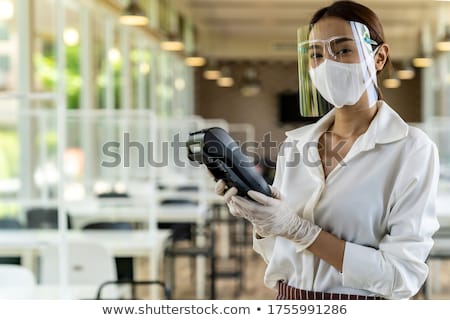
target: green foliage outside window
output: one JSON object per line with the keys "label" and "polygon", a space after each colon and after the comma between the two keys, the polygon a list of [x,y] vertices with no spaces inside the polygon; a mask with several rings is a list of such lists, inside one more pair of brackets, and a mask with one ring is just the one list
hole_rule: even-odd
{"label": "green foliage outside window", "polygon": [[[3,179],[4,183],[17,177],[19,173],[18,171],[19,169],[19,147],[17,132],[10,130],[0,129],[0,183]],[[0,218],[7,216],[13,216],[17,214],[18,210],[17,205],[4,204],[0,202]]]}
{"label": "green foliage outside window", "polygon": [[[82,81],[81,79],[79,58],[80,52],[79,46],[66,47],[66,67],[65,74],[66,86],[67,108],[70,109],[79,109],[80,93]],[[54,91],[58,80],[56,60],[53,55],[40,52],[34,55],[35,71],[35,75],[37,80],[44,89],[50,91]]]}

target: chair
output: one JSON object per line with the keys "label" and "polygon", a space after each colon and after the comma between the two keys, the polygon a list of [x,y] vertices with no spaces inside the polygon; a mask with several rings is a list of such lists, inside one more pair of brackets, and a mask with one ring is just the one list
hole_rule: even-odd
{"label": "chair", "polygon": [[[114,258],[104,246],[94,242],[69,241],[68,246],[68,285],[81,285],[92,286],[96,288],[100,287],[104,282],[117,280],[117,273]],[[41,253],[40,280],[42,284],[55,285],[59,283],[59,252],[57,244],[44,247]],[[107,294],[108,298],[113,299],[119,298],[119,292],[117,287],[111,287]],[[86,297],[93,299],[94,297]]]}
{"label": "chair", "polygon": [[218,227],[224,225],[228,227],[228,233],[227,233],[230,251],[224,262],[217,257],[215,260],[218,266],[214,269],[215,273],[213,276],[214,279],[222,278],[229,279],[238,279],[238,285],[235,290],[235,297],[237,297],[244,288],[244,272],[245,268],[244,264],[245,248],[247,244],[246,236],[247,234],[245,220],[236,218],[236,217],[230,215],[226,218],[214,217],[213,220],[214,225]]}
{"label": "chair", "polygon": [[[172,236],[173,241],[188,240],[192,240],[192,233],[193,223],[158,223],[158,228],[163,229],[171,229],[173,237]],[[169,198],[160,201],[160,205],[164,206],[167,205],[175,205],[179,206],[188,205],[197,205],[197,202],[189,199],[179,198]]]}
{"label": "chair", "polygon": [[177,191],[182,192],[197,192],[199,191],[199,187],[196,185],[183,185],[185,186],[180,186],[176,188]]}
{"label": "chair", "polygon": [[[134,278],[134,272],[133,259],[130,257],[115,258],[117,271],[118,280],[125,280],[132,281]],[[132,230],[133,226],[127,222],[99,222],[86,225],[83,229],[88,230],[88,229],[95,230],[107,229],[114,230]],[[102,199],[109,198],[129,198],[129,194],[125,192],[120,192],[112,191],[98,194],[97,197]],[[133,294],[134,297],[134,291]]]}
{"label": "chair", "polygon": [[[120,281],[134,281],[134,265],[132,257],[116,257],[115,259],[117,274],[117,279]],[[85,230],[132,230],[133,228],[131,224],[127,222],[99,222],[97,223],[92,223],[87,225],[82,228]],[[133,297],[135,296],[134,290],[132,293]]]}
{"label": "chair", "polygon": [[[175,257],[194,257],[203,256],[209,260],[209,272],[208,276],[209,280],[210,295],[210,299],[213,300],[217,298],[217,288],[216,283],[218,279],[237,279],[239,284],[236,288],[234,294],[236,298],[243,289],[244,265],[244,242],[242,238],[245,230],[239,230],[242,225],[242,220],[233,217],[229,219],[222,219],[215,217],[209,220],[204,228],[206,241],[204,245],[199,246],[193,242],[190,247],[172,245],[166,248],[164,255],[165,259],[164,265],[169,267],[169,276],[167,281],[173,293],[175,292],[175,284],[174,280],[175,268]],[[231,230],[230,235],[231,253],[226,262],[222,261],[216,253],[217,235],[217,230],[222,223],[227,223]],[[193,231],[194,237],[198,231]]]}
{"label": "chair", "polygon": [[11,218],[4,218],[0,219],[0,229],[21,229],[22,227],[22,226],[18,220]]}
{"label": "chair", "polygon": [[[26,211],[27,222],[26,226],[30,229],[58,229],[58,208],[33,208]],[[69,230],[71,227],[71,222],[69,214],[67,217],[67,223]]]}
{"label": "chair", "polygon": [[[120,299],[125,297],[120,290],[120,285],[131,285],[133,290],[136,285],[160,285],[164,290],[165,295],[169,300],[171,296],[170,290],[165,286],[164,282],[158,281],[150,281],[118,280],[114,258],[104,246],[94,242],[75,241],[68,244],[68,271],[69,275],[68,284],[90,286],[96,288],[96,294],[88,299]],[[41,255],[41,272],[40,276],[42,284],[54,285],[59,283],[59,266],[58,245],[50,245],[43,249]],[[133,295],[132,299],[136,299]]]}
{"label": "chair", "polygon": [[[168,266],[169,270],[167,276],[167,282],[173,294],[175,291],[175,257],[186,257],[195,258],[199,256],[202,256],[209,259],[210,275],[210,299],[215,299],[216,293],[215,283],[216,267],[214,250],[215,246],[215,232],[209,223],[205,228],[205,233],[206,243],[200,247],[193,243],[188,247],[183,247],[177,246],[173,240],[171,245],[166,248],[164,252],[164,266]],[[195,235],[195,231],[192,235]]]}
{"label": "chair", "polygon": [[[171,229],[171,239],[173,243],[185,240],[191,242],[191,246],[194,246],[193,240],[194,242],[193,232],[193,228],[195,228],[195,223],[182,223],[174,222],[170,223],[158,222],[157,225],[158,229]],[[168,199],[161,200],[160,203],[161,206],[173,205],[177,206],[192,205],[197,205],[198,203],[190,199],[180,198],[166,198]],[[194,259],[191,259],[191,270],[193,270],[195,262]],[[195,258],[195,254],[191,257]]]}
{"label": "chair", "polygon": [[[18,220],[11,218],[2,218],[4,219],[0,219],[0,229],[22,229],[22,226]],[[0,257],[0,264],[5,264],[20,265],[21,261],[20,257]]]}
{"label": "chair", "polygon": [[[98,300],[102,300],[102,293],[105,287],[109,286],[110,285],[131,284],[134,289],[135,286],[142,285],[156,285],[160,286],[163,290],[165,298],[170,301],[171,297],[171,292],[170,288],[168,288],[164,282],[156,280],[154,281],[135,281],[133,280],[129,281],[127,280],[123,281],[117,280],[119,281],[108,281],[102,284],[99,288],[97,292],[96,299]],[[133,295],[132,299],[135,300],[135,298]]]}
{"label": "chair", "polygon": [[32,272],[26,268],[22,266],[10,265],[0,265],[0,299],[28,299],[33,298],[33,292],[36,284],[36,280]]}
{"label": "chair", "polygon": [[113,192],[115,191],[111,192],[109,192],[101,193],[96,196],[99,198],[127,198],[130,196],[126,193]]}

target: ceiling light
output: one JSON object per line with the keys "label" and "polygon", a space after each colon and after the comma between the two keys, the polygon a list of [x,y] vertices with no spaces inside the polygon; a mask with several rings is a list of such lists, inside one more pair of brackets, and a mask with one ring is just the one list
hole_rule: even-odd
{"label": "ceiling light", "polygon": [[145,13],[138,4],[138,0],[130,0],[128,6],[124,9],[122,14],[119,18],[119,22],[124,25],[135,26],[144,26],[148,24],[148,19]]}
{"label": "ceiling light", "polygon": [[397,73],[397,78],[401,80],[410,80],[414,78],[415,76],[415,71],[411,69],[405,69],[401,70],[398,70]]}
{"label": "ceiling light", "polygon": [[185,63],[187,66],[194,67],[203,67],[207,62],[206,58],[199,54],[198,50],[196,49],[197,43],[197,29],[193,26],[187,36],[188,38],[189,48],[187,49],[188,55],[185,59]]}
{"label": "ceiling light", "polygon": [[221,75],[217,80],[217,85],[220,87],[232,87],[234,84],[234,80],[232,76],[231,77],[231,72],[229,68],[227,67],[223,67],[221,71]]}
{"label": "ceiling light", "polygon": [[204,72],[203,73],[203,77],[208,80],[216,80],[220,78],[221,76],[221,72],[218,68],[215,63],[211,62],[210,62],[208,66]]}
{"label": "ceiling light", "polygon": [[446,52],[450,51],[450,30],[447,30],[447,31],[445,35],[440,41],[436,43],[436,48],[437,50],[442,52]]}
{"label": "ceiling light", "polygon": [[401,65],[400,69],[396,72],[396,75],[398,79],[403,80],[410,80],[414,78],[415,76],[415,72],[408,61],[404,61]]}
{"label": "ceiling light", "polygon": [[426,68],[432,66],[433,62],[433,59],[429,57],[417,57],[412,60],[413,66],[417,68]]}
{"label": "ceiling light", "polygon": [[205,65],[206,64],[206,60],[204,57],[197,55],[194,54],[190,56],[185,58],[185,63],[187,66],[194,67],[201,67]]}
{"label": "ceiling light", "polygon": [[398,79],[394,78],[388,78],[384,80],[383,81],[383,86],[388,89],[395,89],[400,87],[401,83],[402,82]]}
{"label": "ceiling light", "polygon": [[419,53],[412,61],[413,66],[417,68],[425,68],[433,66],[432,52],[431,35],[430,26],[428,23],[424,23],[419,34]]}
{"label": "ceiling light", "polygon": [[216,80],[221,77],[221,72],[218,70],[205,70],[203,74],[204,78],[208,80]]}
{"label": "ceiling light", "polygon": [[221,78],[217,79],[217,83],[219,87],[232,87],[234,84],[234,79],[231,77],[219,77]]}
{"label": "ceiling light", "polygon": [[256,70],[252,68],[249,68],[245,70],[245,71],[240,91],[242,95],[246,97],[250,97],[258,95],[261,90],[261,84],[258,78],[258,76]]}
{"label": "ceiling light", "polygon": [[162,41],[160,44],[160,48],[165,51],[181,51],[184,49],[184,45],[182,41],[176,35],[172,34],[168,36],[167,40]]}
{"label": "ceiling light", "polygon": [[450,51],[450,40],[443,40],[441,41],[440,41],[436,44],[436,48],[438,51],[442,51],[446,52]]}

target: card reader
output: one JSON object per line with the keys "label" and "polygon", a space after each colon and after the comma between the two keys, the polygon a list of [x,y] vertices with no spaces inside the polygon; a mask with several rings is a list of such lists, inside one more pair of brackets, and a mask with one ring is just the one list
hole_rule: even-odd
{"label": "card reader", "polygon": [[210,128],[190,133],[189,138],[186,144],[188,149],[188,157],[191,161],[195,161],[205,165],[214,177],[217,182],[221,178],[229,188],[236,187],[238,191],[238,195],[246,197],[249,190],[255,190],[268,196],[272,196],[270,187],[263,177],[257,171],[253,162],[249,157],[242,153],[237,143],[224,129],[217,127]]}

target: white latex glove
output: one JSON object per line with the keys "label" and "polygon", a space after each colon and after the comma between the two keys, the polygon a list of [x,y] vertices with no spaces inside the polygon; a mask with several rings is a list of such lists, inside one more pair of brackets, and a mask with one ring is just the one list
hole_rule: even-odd
{"label": "white latex glove", "polygon": [[[237,195],[238,190],[234,187],[227,189],[228,188],[223,180],[218,180],[215,186],[215,193],[221,196],[224,196],[224,199],[228,207],[230,213],[234,216],[243,218],[247,220],[252,224],[255,231],[257,237],[262,237],[262,233],[257,226],[252,223],[245,215],[236,208],[232,202],[232,198]],[[275,191],[279,193],[273,194],[273,197],[279,198],[280,194],[275,188],[271,188],[272,192]]]}
{"label": "white latex glove", "polygon": [[215,189],[215,193],[221,196],[224,196],[224,199],[228,207],[230,213],[235,216],[239,216],[237,211],[235,209],[231,204],[231,198],[236,195],[237,195],[238,190],[234,187],[227,190],[227,187],[224,181],[220,179],[216,182]]}
{"label": "white latex glove", "polygon": [[282,198],[279,191],[275,188],[271,187],[273,194],[276,198],[269,197],[261,193],[254,191],[249,191],[248,195],[256,201],[252,201],[236,195],[232,195],[229,201],[229,207],[233,208],[237,215],[244,217],[254,225],[257,233],[263,237],[280,236],[295,242],[298,251],[304,250],[314,242],[322,229],[318,226],[308,220],[302,218],[288,206],[286,202]]}

